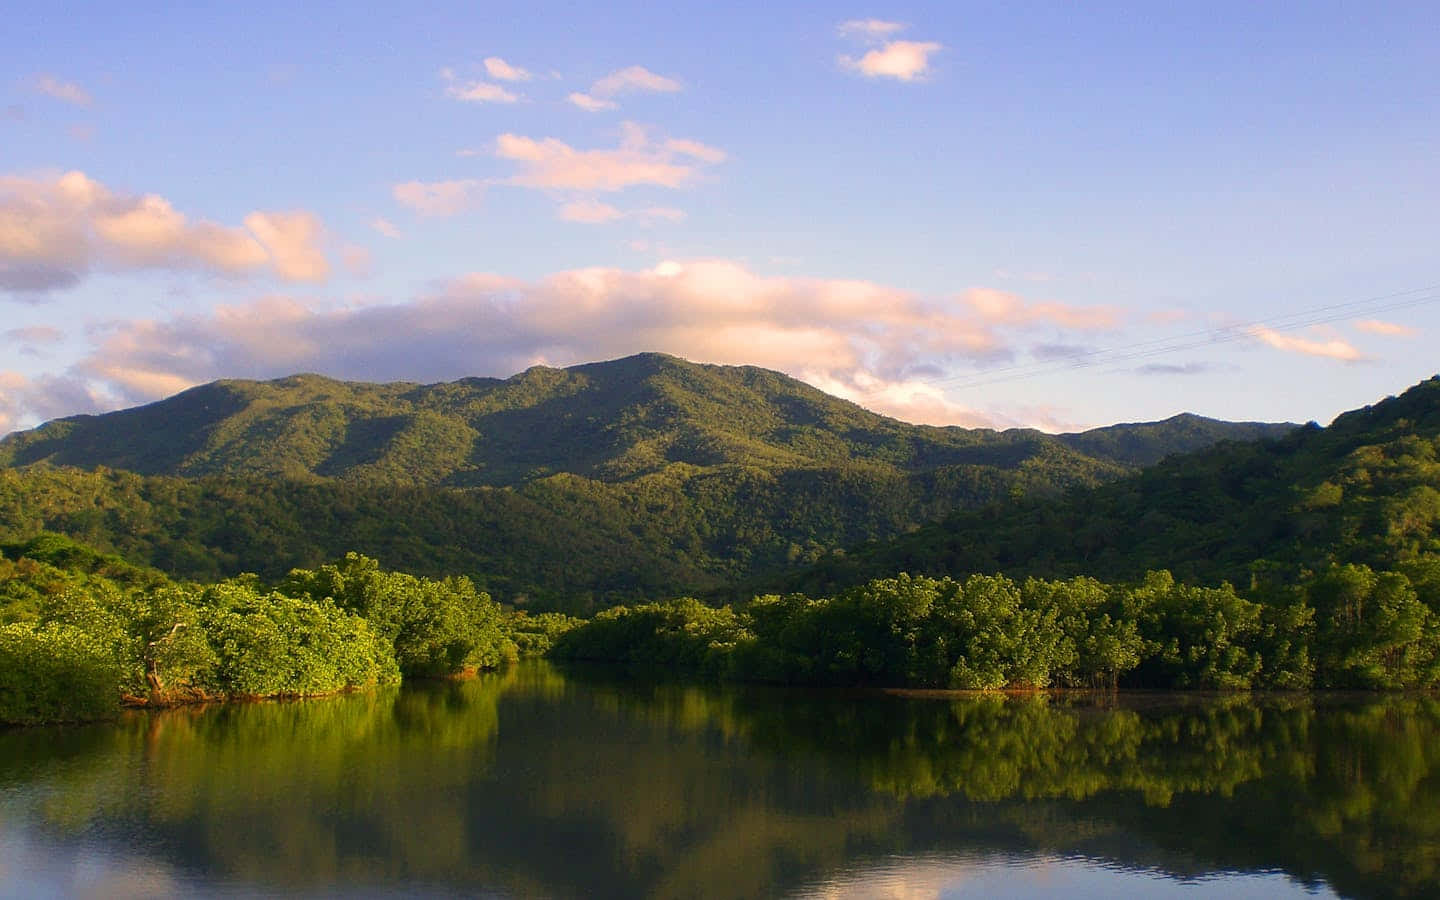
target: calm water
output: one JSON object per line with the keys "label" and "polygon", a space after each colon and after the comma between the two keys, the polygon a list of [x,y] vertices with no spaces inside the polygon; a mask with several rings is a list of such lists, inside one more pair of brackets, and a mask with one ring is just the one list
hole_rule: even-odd
{"label": "calm water", "polygon": [[530,664],[480,680],[302,703],[256,704],[131,715],[114,725],[0,732],[0,894],[86,896],[305,894],[356,895],[421,894],[541,897],[1112,897],[1440,896],[1440,704],[1433,698],[1346,699],[1145,697],[1098,702],[1064,698],[943,698],[651,685]]}

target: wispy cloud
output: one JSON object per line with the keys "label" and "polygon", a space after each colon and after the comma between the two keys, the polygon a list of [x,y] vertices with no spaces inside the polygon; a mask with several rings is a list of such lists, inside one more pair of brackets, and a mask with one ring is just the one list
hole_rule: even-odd
{"label": "wispy cloud", "polygon": [[572,92],[567,99],[573,104],[587,111],[594,112],[617,108],[618,104],[613,98],[626,93],[646,92],[651,93],[672,93],[681,91],[684,87],[678,80],[657,74],[641,66],[634,65],[616,71],[594,82],[587,92]]}
{"label": "wispy cloud", "polygon": [[1364,355],[1352,345],[1342,339],[1316,340],[1290,335],[1262,326],[1255,326],[1247,329],[1247,333],[1270,347],[1286,352],[1333,359],[1348,362],[1355,362],[1365,359]]}
{"label": "wispy cloud", "polygon": [[1209,363],[1201,362],[1189,362],[1187,363],[1175,364],[1153,363],[1140,366],[1134,370],[1137,374],[1149,376],[1190,375],[1204,374],[1214,371],[1215,366]]}
{"label": "wispy cloud", "polygon": [[527,81],[531,79],[532,75],[528,70],[512,65],[501,58],[493,56],[485,59],[483,63],[486,70],[490,77],[509,82]]}
{"label": "wispy cloud", "polygon": [[402,237],[402,232],[397,226],[388,220],[382,217],[377,217],[370,222],[372,228],[381,235],[393,239],[397,239]]}
{"label": "wispy cloud", "polygon": [[483,198],[484,183],[473,178],[430,182],[412,181],[394,185],[391,194],[397,202],[422,215],[439,217],[453,215],[470,210],[479,205]]}
{"label": "wispy cloud", "polygon": [[0,338],[16,343],[37,345],[59,343],[64,337],[64,332],[57,328],[45,325],[37,325],[10,329],[0,334]]}
{"label": "wispy cloud", "polygon": [[649,207],[625,211],[591,198],[584,198],[563,204],[559,211],[559,216],[562,220],[578,224],[601,225],[625,220],[647,225],[662,221],[667,222],[680,222],[686,217],[684,211],[670,207]]}
{"label": "wispy cloud", "polygon": [[1122,313],[1118,308],[1111,306],[1080,306],[1051,301],[1033,302],[1017,294],[990,288],[971,288],[959,298],[983,321],[990,325],[1019,326],[1047,324],[1080,331],[1091,331],[1113,329],[1121,323]]}
{"label": "wispy cloud", "polygon": [[1418,329],[1406,325],[1373,319],[1354,321],[1354,327],[1361,331],[1382,336],[1408,338],[1419,334]]}
{"label": "wispy cloud", "polygon": [[289,281],[322,281],[330,269],[321,247],[324,228],[316,215],[303,211],[258,211],[247,215],[241,228],[188,218],[158,194],[134,195],[118,192],[76,170],[59,176],[0,176],[0,290],[21,293],[41,293],[76,285],[90,270],[195,269],[231,276],[267,273]]}
{"label": "wispy cloud", "polygon": [[[518,372],[539,358],[559,366],[659,349],[701,362],[761,365],[785,371],[879,411],[914,421],[975,424],[1015,422],[955,405],[932,380],[940,370],[1013,358],[1017,347],[996,325],[971,308],[869,281],[762,276],[736,261],[712,260],[669,261],[648,269],[589,268],[561,272],[533,281],[477,272],[409,303],[350,307],[275,296],[201,313],[114,322],[93,334],[94,348],[68,373],[98,404],[146,401],[216,377],[272,377],[297,371],[316,371],[348,378],[430,381]],[[21,413],[39,414],[27,399]]]}
{"label": "wispy cloud", "polygon": [[498,84],[477,80],[460,80],[451,69],[443,69],[440,76],[447,82],[446,92],[448,96],[460,101],[476,103],[494,103],[511,104],[519,101],[521,97]]}
{"label": "wispy cloud", "polygon": [[610,100],[601,99],[582,92],[571,92],[567,98],[570,103],[588,112],[596,112],[618,108],[618,103]]}
{"label": "wispy cloud", "polygon": [[64,81],[52,75],[43,74],[36,77],[34,83],[35,90],[54,99],[74,105],[81,106],[89,106],[92,102],[92,96],[77,83]]}
{"label": "wispy cloud", "polygon": [[616,221],[624,217],[624,213],[614,206],[591,199],[569,202],[560,207],[559,216],[564,221],[582,224],[604,224]]}
{"label": "wispy cloud", "polygon": [[727,158],[723,150],[688,140],[657,140],[644,128],[634,123],[624,123],[620,145],[614,149],[579,150],[555,138],[535,139],[514,134],[502,134],[496,141],[496,156],[519,164],[522,171],[509,179],[509,184],[546,189],[612,192],[639,185],[678,188],[694,180],[703,166],[717,164]]}
{"label": "wispy cloud", "polygon": [[850,20],[837,25],[837,32],[844,37],[872,39],[881,39],[904,30],[905,26],[899,23],[873,19]]}

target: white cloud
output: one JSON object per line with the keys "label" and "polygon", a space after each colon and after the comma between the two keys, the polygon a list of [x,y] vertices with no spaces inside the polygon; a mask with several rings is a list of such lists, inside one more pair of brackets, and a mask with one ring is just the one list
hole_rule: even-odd
{"label": "white cloud", "polygon": [[[760,365],[784,371],[876,410],[913,421],[968,424],[1044,424],[975,411],[952,402],[928,379],[947,367],[1013,358],[1014,348],[995,323],[967,304],[929,300],[907,291],[867,281],[766,276],[728,260],[668,261],[647,269],[590,268],[566,271],[533,281],[477,272],[403,305],[324,305],[280,296],[164,318],[117,321],[92,334],[93,349],[63,377],[69,380],[66,396],[94,406],[148,401],[218,377],[268,378],[305,370],[354,379],[439,381],[474,375],[509,375],[540,359],[559,366],[658,349],[701,362]],[[10,417],[57,410],[37,395],[12,391]],[[1020,301],[1029,311],[1045,305]]]}
{"label": "white cloud", "polygon": [[676,188],[695,180],[702,165],[716,164],[726,158],[724,151],[694,141],[682,140],[654,141],[645,129],[633,123],[624,123],[622,142],[617,149],[578,150],[555,138],[539,140],[513,134],[502,134],[496,141],[496,156],[520,164],[522,172],[509,179],[509,183],[528,187],[585,191],[617,191],[640,184]]}
{"label": "white cloud", "polygon": [[190,219],[163,197],[151,194],[138,196],[119,193],[75,170],[58,176],[0,176],[0,289],[20,293],[39,293],[77,284],[92,269],[198,269],[229,276],[269,273],[286,280],[321,280],[329,269],[319,244],[324,232],[319,219],[309,212],[256,211],[247,216],[243,228]]}
{"label": "white cloud", "polygon": [[1348,362],[1360,361],[1365,358],[1360,351],[1347,342],[1338,338],[1327,340],[1314,340],[1286,334],[1261,326],[1255,326],[1248,329],[1247,333],[1271,347],[1282,351],[1333,359]]}
{"label": "white cloud", "polygon": [[1420,331],[1413,327],[1381,320],[1370,319],[1353,322],[1355,328],[1368,333],[1390,337],[1398,337],[1407,338],[1417,336]]}
{"label": "white cloud", "polygon": [[453,215],[472,209],[482,201],[484,189],[484,183],[473,178],[432,182],[411,181],[395,185],[392,189],[392,195],[396,201],[423,215],[432,216],[444,216]]}
{"label": "white cloud", "polygon": [[402,237],[402,233],[398,227],[388,220],[382,217],[377,217],[371,221],[371,227],[380,234],[388,238],[394,239],[398,239]]}
{"label": "white cloud", "polygon": [[490,77],[509,82],[526,81],[532,79],[532,74],[527,70],[507,63],[504,59],[492,56],[485,59],[484,64],[486,70]]}
{"label": "white cloud", "polygon": [[880,39],[903,30],[904,26],[899,23],[885,21],[873,19],[853,20],[843,22],[837,27],[837,31],[845,37],[868,39]]}
{"label": "white cloud", "polygon": [[944,48],[938,42],[897,40],[885,43],[882,47],[870,50],[857,59],[849,56],[840,56],[841,65],[870,78],[891,78],[906,82],[921,80],[929,73],[930,57]]}
{"label": "white cloud", "polygon": [[47,74],[42,74],[35,79],[35,89],[39,92],[55,99],[78,106],[89,106],[93,100],[90,94],[79,85],[73,82],[66,82]]}

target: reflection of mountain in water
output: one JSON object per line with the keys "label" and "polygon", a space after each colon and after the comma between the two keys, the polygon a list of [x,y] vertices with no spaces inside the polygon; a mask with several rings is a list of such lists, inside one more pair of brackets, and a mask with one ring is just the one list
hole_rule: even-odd
{"label": "reflection of mountain in water", "polygon": [[658,686],[528,666],[480,680],[298,704],[258,704],[135,716],[115,726],[0,734],[0,837],[30,820],[46,841],[85,842],[92,855],[159,857],[183,883],[246,889],[498,890],[526,895],[762,896],[783,893],[888,856],[931,859],[994,854],[1016,859],[1075,855],[1178,875],[1278,869],[1303,882],[1327,881],[1346,896],[1421,896],[1440,887],[1440,707],[1434,700],[1393,697],[1371,700],[1240,698],[1092,702],[1041,698],[922,699],[790,690]]}

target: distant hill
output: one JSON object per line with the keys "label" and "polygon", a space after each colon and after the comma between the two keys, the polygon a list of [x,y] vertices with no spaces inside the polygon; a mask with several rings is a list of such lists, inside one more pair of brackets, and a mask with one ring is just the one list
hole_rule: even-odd
{"label": "distant hill", "polygon": [[264,382],[219,380],[153,404],[103,415],[70,417],[0,439],[0,538],[22,539],[45,527],[180,575],[212,577],[246,569],[272,575],[352,548],[417,573],[466,572],[502,596],[581,605],[706,589],[756,573],[811,562],[841,547],[905,533],[959,510],[1013,497],[1044,496],[1112,480],[1162,457],[1212,443],[1284,434],[1294,426],[1218,422],[1193,416],[1058,436],[1027,429],[1002,431],[912,425],[875,414],[776,372],[758,368],[700,365],[657,353],[561,369],[537,367],[505,380],[475,378],[435,385],[351,383],[306,374]]}
{"label": "distant hill", "polygon": [[1149,569],[1170,568],[1178,577],[1212,583],[1227,579],[1245,588],[1253,580],[1290,579],[1335,563],[1360,563],[1377,568],[1405,570],[1416,583],[1440,580],[1440,382],[1438,376],[1376,404],[1340,415],[1330,427],[1306,426],[1277,439],[1251,443],[1226,442],[1189,455],[1172,456],[1155,466],[1107,484],[1077,490],[1061,498],[1031,498],[1022,502],[962,511],[910,533],[833,555],[791,580],[790,586],[822,591],[901,571],[932,574],[997,571],[1046,577],[1083,574],[1112,579],[1135,579]]}

